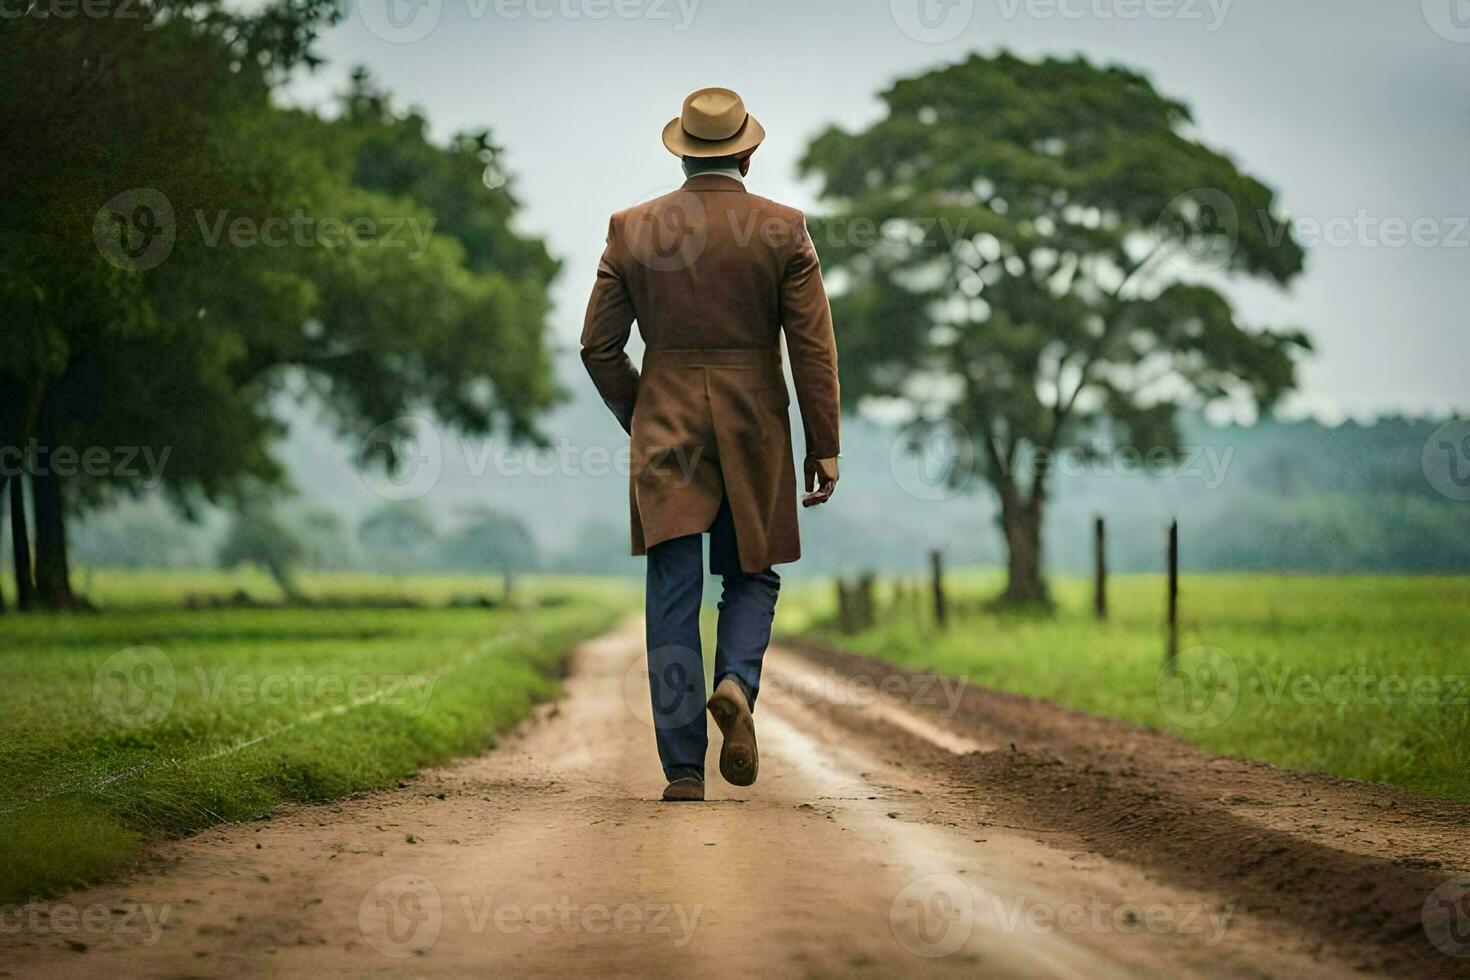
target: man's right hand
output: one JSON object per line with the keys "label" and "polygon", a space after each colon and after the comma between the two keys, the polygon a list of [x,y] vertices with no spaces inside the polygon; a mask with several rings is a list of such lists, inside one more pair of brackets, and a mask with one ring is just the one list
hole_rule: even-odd
{"label": "man's right hand", "polygon": [[809,457],[805,460],[805,482],[807,493],[802,502],[805,507],[818,506],[831,498],[839,478],[839,466],[837,457],[821,459]]}

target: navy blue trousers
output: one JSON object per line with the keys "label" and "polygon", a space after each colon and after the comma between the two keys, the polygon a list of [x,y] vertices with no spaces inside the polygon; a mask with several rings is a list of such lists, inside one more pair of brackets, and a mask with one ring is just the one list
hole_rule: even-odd
{"label": "navy blue trousers", "polygon": [[[662,542],[647,549],[646,632],[650,686],[657,745],[665,776],[670,782],[690,775],[703,779],[707,746],[705,677],[699,619],[704,579],[702,534],[693,534]],[[769,642],[781,577],[772,568],[753,574],[740,570],[732,517],[727,502],[722,505],[710,529],[710,571],[722,575],[723,591],[719,609],[714,670],[716,686],[727,676],[734,676],[753,708],[759,688],[762,661]]]}

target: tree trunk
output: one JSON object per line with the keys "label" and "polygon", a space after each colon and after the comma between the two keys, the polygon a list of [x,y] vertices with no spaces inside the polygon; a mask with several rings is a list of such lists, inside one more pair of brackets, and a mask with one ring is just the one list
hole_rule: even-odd
{"label": "tree trunk", "polygon": [[56,473],[52,456],[59,443],[58,432],[54,416],[55,388],[40,402],[37,414],[37,434],[39,442],[36,453],[36,465],[32,480],[35,533],[35,581],[38,604],[50,610],[72,609],[77,604],[71,588],[68,549],[65,527],[66,512],[61,476]]}
{"label": "tree trunk", "polygon": [[[0,473],[0,499],[3,499],[7,488],[10,482],[10,478]],[[3,587],[0,587],[0,615],[6,611],[6,605]],[[0,521],[0,526],[3,526],[3,521]]]}
{"label": "tree trunk", "polygon": [[277,561],[267,561],[265,565],[266,570],[283,594],[288,603],[298,603],[303,600],[303,596],[296,587],[294,577],[289,567]]}
{"label": "tree trunk", "polygon": [[37,598],[43,607],[55,610],[71,609],[76,603],[70,584],[69,563],[65,530],[65,515],[61,478],[50,470],[49,447],[39,451],[37,473],[32,477],[36,531],[35,581]]}
{"label": "tree trunk", "polygon": [[14,567],[17,586],[17,609],[24,611],[30,610],[34,604],[34,582],[25,503],[24,472],[13,475],[10,481],[10,509]]}
{"label": "tree trunk", "polygon": [[1004,605],[1050,605],[1050,598],[1042,570],[1042,510],[1039,503],[1029,505],[1017,503],[1002,508],[1001,523],[1006,542],[1008,555],[1008,576],[1006,589],[1000,598]]}

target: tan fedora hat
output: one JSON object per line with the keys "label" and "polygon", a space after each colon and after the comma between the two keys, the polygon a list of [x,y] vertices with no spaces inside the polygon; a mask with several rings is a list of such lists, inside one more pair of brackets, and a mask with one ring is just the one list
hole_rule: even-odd
{"label": "tan fedora hat", "polygon": [[673,119],[664,128],[662,136],[664,145],[676,156],[703,157],[733,156],[752,149],[764,139],[765,131],[759,122],[748,113],[740,96],[728,88],[710,87],[696,90],[684,100],[681,116]]}

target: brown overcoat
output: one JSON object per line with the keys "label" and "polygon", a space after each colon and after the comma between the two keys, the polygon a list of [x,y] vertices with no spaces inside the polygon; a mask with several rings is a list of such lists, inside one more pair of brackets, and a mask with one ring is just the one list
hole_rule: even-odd
{"label": "brown overcoat", "polygon": [[[675,537],[707,531],[728,495],[742,569],[750,573],[800,558],[797,489],[780,342],[784,330],[809,458],[831,458],[839,453],[839,395],[834,330],[817,258],[801,212],[750,193],[733,177],[704,173],[688,179],[679,190],[613,215],[584,324],[581,356],[599,392],[632,439],[631,506],[633,554]],[[635,319],[646,348],[641,375],[624,351]]]}

